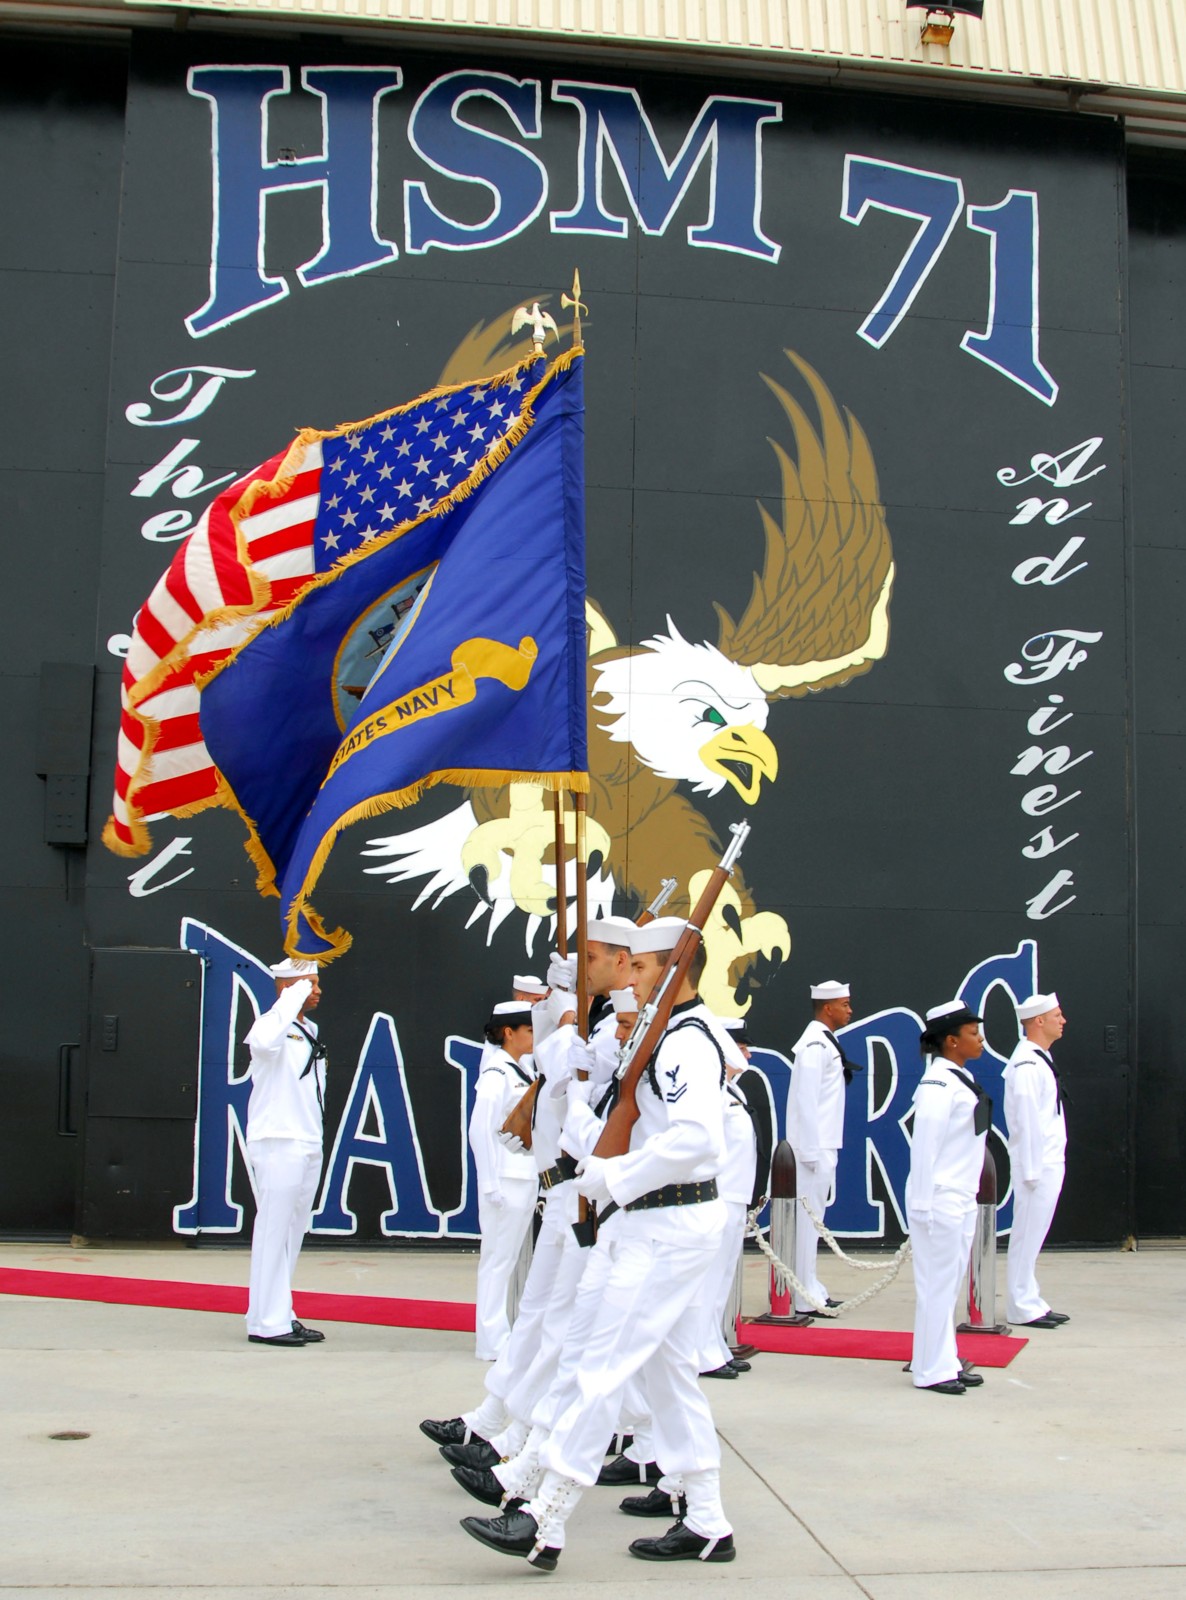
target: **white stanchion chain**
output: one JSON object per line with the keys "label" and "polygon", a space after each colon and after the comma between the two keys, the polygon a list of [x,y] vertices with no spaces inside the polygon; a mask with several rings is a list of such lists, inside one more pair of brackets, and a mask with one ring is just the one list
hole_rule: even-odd
{"label": "white stanchion chain", "polygon": [[865,1263],[857,1260],[847,1254],[842,1248],[834,1235],[821,1218],[817,1217],[805,1198],[800,1196],[798,1202],[812,1223],[817,1233],[837,1256],[847,1264],[860,1271],[877,1271],[881,1269],[881,1262]]}
{"label": "white stanchion chain", "polygon": [[[784,1294],[789,1287],[795,1297],[808,1300],[819,1316],[832,1319],[838,1318],[842,1311],[847,1314],[857,1309],[878,1294],[894,1280],[907,1256],[911,1253],[910,1239],[906,1239],[892,1258],[882,1277],[860,1294],[845,1300],[841,1307],[828,1307],[804,1286],[770,1246],[757,1222],[760,1206],[748,1214],[748,1234],[755,1239],[760,1250],[768,1259],[774,1268],[779,1291]],[[880,1263],[866,1264],[853,1261],[833,1244],[840,1256],[862,1270],[878,1270]],[[809,1207],[804,1207],[822,1236],[829,1231],[812,1213]]]}

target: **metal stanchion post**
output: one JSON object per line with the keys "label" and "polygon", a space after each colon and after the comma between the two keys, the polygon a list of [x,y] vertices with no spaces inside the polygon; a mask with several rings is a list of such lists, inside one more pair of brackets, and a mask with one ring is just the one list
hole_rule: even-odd
{"label": "metal stanchion post", "polygon": [[1009,1324],[996,1321],[996,1259],[997,1255],[996,1214],[998,1197],[996,1165],[990,1148],[986,1145],[980,1184],[977,1196],[977,1217],[968,1272],[967,1320],[959,1325],[957,1331],[969,1333],[1004,1334],[1009,1332]]}
{"label": "metal stanchion post", "polygon": [[[794,1272],[796,1266],[795,1252],[797,1211],[795,1158],[790,1144],[783,1139],[775,1148],[772,1165],[770,1185],[770,1244],[776,1256]],[[780,1291],[776,1269],[770,1268],[770,1311],[753,1320],[795,1326],[808,1325],[810,1318],[792,1313],[792,1296],[790,1287]]]}

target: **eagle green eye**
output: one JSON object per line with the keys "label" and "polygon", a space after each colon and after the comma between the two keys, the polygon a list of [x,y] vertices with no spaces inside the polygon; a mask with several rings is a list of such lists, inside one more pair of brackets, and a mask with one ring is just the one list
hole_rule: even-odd
{"label": "eagle green eye", "polygon": [[700,720],[718,727],[724,727],[726,724],[726,720],[720,712],[714,707],[708,705],[705,709]]}

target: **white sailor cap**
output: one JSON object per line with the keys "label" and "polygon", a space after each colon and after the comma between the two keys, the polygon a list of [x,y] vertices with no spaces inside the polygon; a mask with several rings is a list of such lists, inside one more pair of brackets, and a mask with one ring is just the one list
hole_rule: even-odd
{"label": "white sailor cap", "polygon": [[543,995],[547,992],[547,985],[540,979],[532,975],[515,975],[512,980],[512,988],[517,991]]}
{"label": "white sailor cap", "polygon": [[631,948],[635,955],[670,951],[674,948],[687,926],[686,919],[678,917],[659,917],[641,927],[634,927]]}
{"label": "white sailor cap", "polygon": [[636,995],[632,989],[610,989],[608,996],[609,1002],[613,1012],[617,1015],[637,1013],[639,1005]]}
{"label": "white sailor cap", "polygon": [[1016,1013],[1018,1020],[1023,1022],[1043,1015],[1059,1008],[1059,1001],[1056,993],[1032,995],[1016,1007]]}
{"label": "white sailor cap", "polygon": [[319,970],[315,962],[286,957],[279,962],[272,965],[269,970],[273,977],[279,979],[288,979],[316,977]]}
{"label": "white sailor cap", "polygon": [[531,1006],[523,1001],[511,1000],[498,1003],[492,1008],[491,1023],[515,1027],[532,1024]]}
{"label": "white sailor cap", "polygon": [[926,1013],[926,1035],[936,1038],[941,1037],[941,1032],[957,1031],[968,1023],[980,1023],[984,1019],[971,1011],[963,1001],[951,1000],[929,1009]]}
{"label": "white sailor cap", "polygon": [[627,917],[612,915],[591,920],[587,927],[587,940],[594,942],[624,946],[628,949],[632,948],[632,939],[636,929],[635,924]]}
{"label": "white sailor cap", "polygon": [[834,980],[829,980],[824,982],[812,985],[810,989],[810,998],[814,1001],[824,1001],[850,998],[850,985]]}

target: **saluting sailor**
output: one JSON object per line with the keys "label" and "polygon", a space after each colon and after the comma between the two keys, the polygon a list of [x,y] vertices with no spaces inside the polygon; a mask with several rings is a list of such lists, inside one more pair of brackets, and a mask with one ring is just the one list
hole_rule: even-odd
{"label": "saluting sailor", "polygon": [[486,1040],[495,1048],[480,1068],[468,1138],[474,1157],[478,1189],[481,1240],[476,1295],[476,1355],[479,1360],[496,1361],[509,1338],[510,1326],[507,1304],[508,1287],[532,1214],[538,1190],[535,1161],[528,1152],[508,1150],[498,1138],[503,1122],[536,1077],[530,1053],[533,1040],[531,1007],[520,1000],[497,1003],[485,1027]]}
{"label": "saluting sailor", "polygon": [[[815,1015],[793,1047],[793,1061],[787,1111],[787,1135],[795,1156],[798,1199],[807,1203],[796,1208],[796,1275],[820,1305],[835,1307],[841,1303],[829,1297],[816,1269],[819,1235],[811,1216],[821,1221],[834,1196],[834,1182],[843,1135],[846,1084],[854,1067],[845,1060],[835,1032],[851,1021],[852,1009],[849,984],[832,980],[813,985],[809,991]],[[817,1305],[794,1305],[795,1315],[815,1315]]]}
{"label": "saluting sailor", "polygon": [[962,1278],[969,1262],[986,1138],[991,1121],[992,1101],[966,1066],[984,1052],[979,1018],[958,1000],[928,1010],[921,1045],[926,1067],[915,1094],[910,1171],[906,1187],[906,1205],[913,1259],[916,1300],[911,1369],[914,1387],[953,1396],[984,1383],[981,1375],[962,1371],[955,1338],[954,1311]]}
{"label": "saluting sailor", "polygon": [[1016,1008],[1023,1035],[1004,1069],[1005,1111],[1014,1195],[1014,1212],[1007,1259],[1007,1314],[1010,1322],[1031,1327],[1050,1328],[1071,1320],[1066,1313],[1052,1311],[1040,1291],[1035,1272],[1036,1262],[1052,1221],[1065,1176],[1066,1131],[1061,1084],[1049,1049],[1063,1034],[1066,1021],[1056,994],[1034,994]]}
{"label": "saluting sailor", "polygon": [[[586,1159],[577,1188],[600,1207],[615,1209],[615,1233],[594,1252],[609,1251],[609,1269],[589,1321],[580,1328],[576,1369],[558,1400],[556,1423],[538,1456],[544,1475],[528,1503],[500,1517],[462,1519],[467,1532],[499,1552],[524,1557],[540,1570],[554,1570],[564,1542],[564,1526],[586,1487],[597,1481],[607,1443],[617,1424],[623,1394],[630,1379],[644,1369],[658,1457],[666,1471],[682,1474],[688,1513],[661,1538],[634,1540],[630,1553],[648,1560],[732,1561],[736,1551],[720,1499],[718,1442],[708,1404],[697,1382],[697,1344],[708,1273],[724,1227],[724,1207],[716,1196],[716,1177],[723,1155],[723,1057],[714,1022],[692,987],[704,964],[701,951],[676,999],[668,1028],[638,1089],[639,1113],[625,1156]],[[646,999],[685,926],[681,919],[661,918],[634,932],[633,975],[640,1004]]]}
{"label": "saluting sailor", "polygon": [[278,989],[275,1003],[255,1021],[245,1040],[251,1052],[251,1090],[247,1113],[246,1145],[257,1203],[252,1239],[247,1327],[250,1342],[281,1347],[297,1347],[322,1341],[325,1335],[298,1322],[293,1313],[292,1281],[304,1236],[308,1230],[322,1164],[325,1052],[310,1014],[322,996],[316,964],[287,957],[270,968]]}

